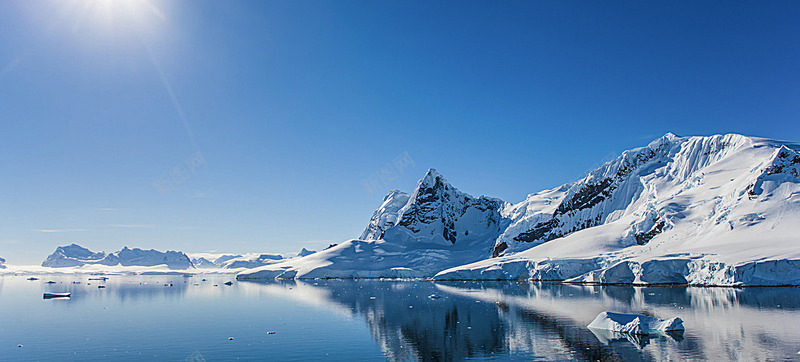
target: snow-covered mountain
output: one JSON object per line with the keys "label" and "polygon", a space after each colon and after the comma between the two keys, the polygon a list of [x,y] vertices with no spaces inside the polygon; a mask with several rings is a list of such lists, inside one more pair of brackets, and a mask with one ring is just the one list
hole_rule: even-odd
{"label": "snow-covered mountain", "polygon": [[299,252],[297,256],[300,257],[302,257],[310,255],[316,253],[316,251],[305,249],[307,248],[302,248],[300,252]]}
{"label": "snow-covered mountain", "polygon": [[116,253],[93,252],[76,244],[72,244],[67,246],[61,246],[57,247],[54,253],[48,256],[46,260],[41,265],[45,267],[77,267],[89,264],[97,264],[111,266],[121,265],[122,266],[148,266],[165,265],[171,269],[184,269],[193,268],[194,266],[188,257],[184,253],[177,251],[170,251],[164,252],[153,250],[143,250],[138,248],[130,249],[126,247]]}
{"label": "snow-covered mountain", "polygon": [[387,195],[359,239],[350,240],[316,254],[240,274],[239,278],[385,276],[433,276],[440,279],[530,279],[612,283],[677,283],[730,285],[735,284],[766,285],[785,284],[800,285],[800,178],[800,145],[734,134],[699,137],[680,137],[670,133],[641,148],[632,149],[588,174],[584,179],[530,195],[515,205],[487,197],[474,198],[452,187],[432,168],[409,195],[396,190]]}
{"label": "snow-covered mountain", "polygon": [[362,234],[359,239],[364,240],[375,240],[383,238],[385,230],[394,226],[401,215],[400,210],[404,208],[408,203],[410,195],[398,190],[392,190],[385,196],[381,205],[373,214],[367,227]]}
{"label": "snow-covered mountain", "polygon": [[209,260],[204,257],[194,257],[190,259],[192,263],[195,267],[196,268],[200,269],[201,268],[218,268],[218,264],[217,266],[213,261]]}
{"label": "snow-covered mountain", "polygon": [[241,273],[238,278],[310,277],[369,277],[392,276],[422,276],[431,275],[446,266],[455,266],[489,257],[496,238],[509,225],[499,212],[506,204],[500,200],[483,196],[476,198],[453,187],[435,169],[430,169],[418,183],[411,195],[396,191],[389,192],[380,207],[373,215],[361,239],[350,240],[314,254]]}
{"label": "snow-covered mountain", "polygon": [[733,134],[704,137],[683,137],[667,134],[644,147],[624,152],[621,156],[593,171],[580,181],[531,195],[524,202],[503,209],[503,215],[511,220],[511,225],[496,241],[493,254],[506,256],[446,270],[436,275],[438,279],[524,278],[609,283],[661,283],[735,285],[800,285],[800,178],[800,145]]}
{"label": "snow-covered mountain", "polygon": [[244,268],[254,268],[275,263],[283,260],[283,256],[276,254],[258,254],[254,255],[246,255],[226,260],[217,265],[221,268],[227,269]]}
{"label": "snow-covered mountain", "polygon": [[[285,260],[283,256],[279,254],[267,253],[226,254],[212,253],[188,253],[189,257],[196,268],[219,269],[254,268],[279,262]],[[309,256],[312,252],[302,248],[301,253],[307,253]]]}
{"label": "snow-covered mountain", "polygon": [[6,268],[5,264],[6,260],[1,257],[0,258],[0,269],[4,269]]}

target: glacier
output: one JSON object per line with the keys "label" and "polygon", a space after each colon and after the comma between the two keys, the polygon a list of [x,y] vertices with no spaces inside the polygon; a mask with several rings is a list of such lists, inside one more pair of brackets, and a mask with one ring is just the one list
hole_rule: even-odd
{"label": "glacier", "polygon": [[792,143],[734,134],[684,137],[669,133],[642,147],[629,150],[586,175],[583,179],[529,195],[524,201],[514,204],[486,196],[474,197],[455,189],[434,169],[429,170],[410,195],[394,189],[386,196],[359,239],[350,240],[316,254],[280,262],[240,273],[238,278],[381,277],[430,277],[441,280],[464,279],[524,279],[606,284],[777,285],[800,285],[800,250],[797,237],[800,204],[800,146]]}

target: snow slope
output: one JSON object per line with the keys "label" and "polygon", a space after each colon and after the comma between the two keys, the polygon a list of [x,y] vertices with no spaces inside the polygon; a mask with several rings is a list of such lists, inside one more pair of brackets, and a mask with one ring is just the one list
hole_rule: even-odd
{"label": "snow slope", "polygon": [[172,251],[162,252],[154,250],[143,250],[138,248],[130,249],[125,247],[117,253],[93,252],[76,244],[57,247],[54,253],[48,256],[41,266],[48,267],[58,268],[67,267],[79,267],[84,265],[125,266],[150,266],[165,265],[171,269],[185,269],[194,268],[194,266],[186,254],[176,251]]}
{"label": "snow slope", "polygon": [[430,276],[445,267],[460,265],[488,257],[496,238],[508,224],[498,211],[506,204],[497,199],[482,196],[476,198],[453,187],[434,169],[430,169],[409,196],[396,190],[389,193],[380,207],[373,215],[362,237],[367,240],[353,239],[305,257],[285,261],[239,274],[239,279],[338,277],[413,277]]}
{"label": "snow slope", "polygon": [[800,208],[800,145],[734,134],[682,138],[670,133],[642,147],[626,151],[580,180],[530,195],[517,205],[482,196],[475,198],[454,188],[436,171],[431,168],[410,195],[396,190],[387,195],[359,239],[350,240],[315,254],[281,262],[239,274],[239,278],[382,277],[429,277],[440,279],[527,279],[601,283],[724,285],[800,285],[800,249],[798,243]]}
{"label": "snow slope", "polygon": [[620,157],[595,170],[578,182],[532,196],[522,203],[507,208],[504,215],[512,219],[511,225],[495,244],[495,254],[503,256],[445,270],[436,275],[436,279],[515,279],[564,280],[576,282],[657,284],[666,283],[709,285],[800,285],[800,223],[800,146],[793,144],[733,134],[704,137],[682,137],[668,134],[644,147],[624,152]]}

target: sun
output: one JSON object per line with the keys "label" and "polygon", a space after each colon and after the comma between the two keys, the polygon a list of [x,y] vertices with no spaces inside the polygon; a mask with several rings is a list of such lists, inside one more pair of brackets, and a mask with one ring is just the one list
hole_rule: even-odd
{"label": "sun", "polygon": [[73,31],[88,30],[95,32],[125,32],[148,33],[157,27],[158,23],[165,22],[167,18],[159,6],[151,0],[69,0],[62,4],[67,8],[64,12],[73,20]]}
{"label": "sun", "polygon": [[151,16],[163,20],[165,19],[163,12],[149,0],[83,0],[87,2],[89,7],[95,8],[99,11],[113,16],[121,14],[127,14],[134,17],[147,16]]}

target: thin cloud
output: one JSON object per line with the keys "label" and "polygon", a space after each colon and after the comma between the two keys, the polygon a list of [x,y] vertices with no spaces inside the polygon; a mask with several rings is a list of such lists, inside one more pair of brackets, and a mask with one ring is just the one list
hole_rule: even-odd
{"label": "thin cloud", "polygon": [[151,228],[155,227],[155,225],[149,224],[113,224],[109,226],[120,228]]}
{"label": "thin cloud", "polygon": [[86,229],[39,229],[34,231],[45,233],[58,233],[77,232],[82,232],[89,231]]}

